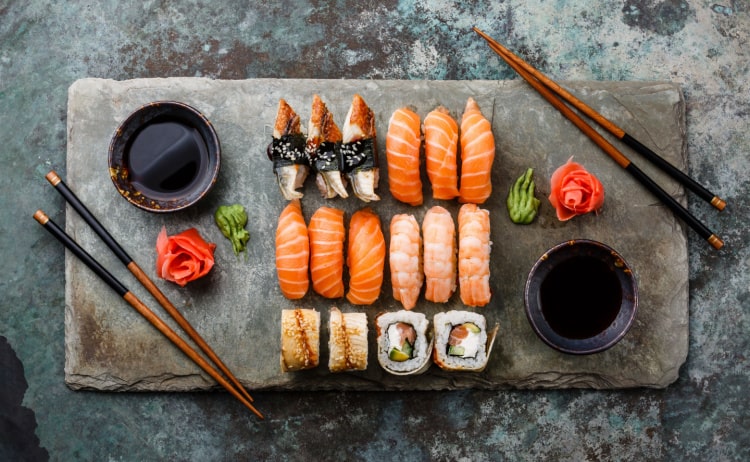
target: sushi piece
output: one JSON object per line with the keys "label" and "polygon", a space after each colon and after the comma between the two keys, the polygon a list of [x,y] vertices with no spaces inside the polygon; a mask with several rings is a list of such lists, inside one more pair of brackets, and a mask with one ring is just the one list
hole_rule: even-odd
{"label": "sushi piece", "polygon": [[423,245],[423,261],[425,277],[425,298],[431,302],[444,303],[448,301],[456,288],[457,273],[456,268],[456,234],[454,222],[451,215],[444,207],[434,206],[425,213],[422,225]]}
{"label": "sushi piece", "polygon": [[453,311],[435,314],[433,321],[435,341],[433,352],[433,360],[440,368],[450,371],[481,371],[486,367],[494,342],[498,328],[497,325],[488,333],[484,316],[474,312],[460,311]]}
{"label": "sushi piece", "polygon": [[281,324],[281,348],[280,363],[282,372],[296,371],[315,368],[319,365],[320,331],[320,313],[313,309],[299,309],[282,309]]}
{"label": "sushi piece", "polygon": [[462,302],[468,306],[477,307],[486,306],[490,302],[491,293],[489,284],[490,268],[490,252],[491,248],[489,211],[480,208],[475,204],[465,204],[459,209],[458,220],[458,261],[459,291]]}
{"label": "sushi piece", "polygon": [[410,310],[415,307],[424,282],[422,251],[422,241],[419,224],[413,215],[403,214],[397,214],[391,219],[390,228],[389,263],[393,295],[394,299],[400,301],[404,309]]}
{"label": "sushi piece", "polygon": [[381,200],[375,192],[378,186],[379,176],[379,164],[376,146],[376,136],[375,117],[373,112],[367,105],[360,95],[355,94],[343,126],[342,143],[341,149],[343,161],[343,170],[352,186],[355,195],[360,199],[366,202]]}
{"label": "sushi piece", "polygon": [[336,307],[332,307],[330,312],[329,327],[329,370],[333,372],[356,371],[366,370],[368,363],[368,343],[367,339],[368,329],[366,313],[343,313]]}
{"label": "sushi piece", "polygon": [[300,118],[284,99],[280,99],[278,108],[277,117],[274,125],[272,142],[268,145],[267,152],[268,158],[273,161],[273,169],[282,194],[286,200],[299,199],[303,198],[303,193],[297,191],[303,184],[309,172],[309,159],[305,151],[306,138],[301,131]]}
{"label": "sushi piece", "polygon": [[420,117],[414,112],[407,108],[400,108],[393,113],[389,122],[389,126],[386,138],[386,152],[388,168],[388,178],[390,191],[393,197],[402,202],[415,206],[423,204],[422,184],[420,174],[420,152],[421,142]]}
{"label": "sushi piece", "polygon": [[310,273],[314,292],[327,298],[339,298],[344,296],[345,289],[343,281],[345,228],[344,227],[344,211],[339,209],[327,207],[320,207],[312,216],[308,227],[310,248]]}
{"label": "sushi piece", "polygon": [[283,295],[289,299],[300,299],[307,293],[309,286],[308,270],[310,251],[307,226],[306,227],[299,199],[293,199],[284,209],[279,217],[275,238],[275,261],[279,285]]}
{"label": "sushi piece", "polygon": [[492,167],[495,155],[495,143],[491,124],[482,114],[479,107],[474,99],[470,97],[467,102],[461,123],[460,143],[461,147],[461,170],[459,202],[483,204],[492,192],[491,176]]}
{"label": "sushi piece", "polygon": [[313,95],[312,112],[309,122],[306,149],[312,168],[317,172],[316,179],[316,184],[322,195],[326,198],[333,198],[337,196],[347,198],[346,182],[341,171],[342,167],[341,150],[342,133],[336,124],[332,114],[318,95]]}
{"label": "sushi piece", "polygon": [[459,135],[457,122],[451,116],[447,109],[441,106],[427,114],[424,120],[424,144],[427,174],[431,184],[434,199],[449,200],[459,196],[457,166],[457,154]]}
{"label": "sushi piece", "polygon": [[347,253],[347,264],[349,271],[349,288],[346,297],[351,303],[361,305],[370,305],[379,297],[384,275],[384,268],[386,252],[385,240],[381,228],[380,218],[368,207],[355,212],[350,219]]}
{"label": "sushi piece", "polygon": [[431,365],[430,359],[433,345],[432,338],[432,333],[428,331],[429,322],[424,314],[415,312],[402,310],[397,312],[380,313],[375,320],[377,340],[377,356],[379,364],[388,372],[395,375],[414,375],[424,373]]}

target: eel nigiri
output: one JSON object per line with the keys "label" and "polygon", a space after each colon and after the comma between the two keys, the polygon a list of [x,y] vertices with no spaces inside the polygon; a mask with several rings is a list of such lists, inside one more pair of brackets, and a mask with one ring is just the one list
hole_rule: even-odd
{"label": "eel nigiri", "polygon": [[424,217],[422,225],[423,243],[424,250],[423,255],[423,261],[425,277],[425,298],[430,301],[440,303],[447,302],[456,289],[456,234],[454,221],[449,211],[439,206],[434,206],[428,210]]}
{"label": "eel nigiri", "polygon": [[345,230],[344,225],[344,210],[328,207],[320,207],[312,216],[308,227],[310,243],[310,272],[314,291],[326,298],[338,298],[343,296],[345,290],[343,280]]}
{"label": "eel nigiri", "polygon": [[426,115],[423,123],[424,127],[426,170],[433,189],[433,198],[449,200],[458,196],[457,153],[459,136],[457,123],[450,115],[447,109],[441,106]]}
{"label": "eel nigiri", "polygon": [[467,102],[461,123],[460,143],[461,147],[461,170],[459,202],[482,204],[490,195],[492,190],[491,177],[492,166],[495,155],[495,143],[490,122],[483,116],[477,103],[470,97]]}
{"label": "eel nigiri", "polygon": [[284,296],[290,299],[300,299],[306,294],[309,287],[308,266],[310,252],[307,228],[302,213],[299,199],[293,199],[285,208],[279,216],[275,239],[276,247],[275,257],[277,274],[280,288]]}
{"label": "eel nigiri", "polygon": [[344,166],[343,170],[352,186],[355,196],[366,202],[381,200],[374,190],[378,187],[379,175],[379,164],[376,146],[376,136],[375,117],[373,112],[367,105],[360,95],[355,94],[344,122],[341,147]]}
{"label": "eel nigiri", "polygon": [[413,215],[403,214],[397,214],[391,219],[390,228],[389,263],[392,289],[394,298],[402,303],[404,309],[409,310],[415,307],[424,281],[422,254],[422,241],[419,224]]}
{"label": "eel nigiri", "polygon": [[342,138],[342,134],[335,122],[332,114],[320,97],[316,93],[313,97],[311,117],[309,121],[306,151],[314,170],[317,171],[316,184],[325,198],[333,198],[338,195],[344,198],[348,197],[345,180],[341,172],[341,165],[340,150]]}
{"label": "eel nigiri", "polygon": [[489,211],[478,207],[474,204],[465,204],[459,209],[458,220],[458,269],[460,298],[465,305],[475,307],[484,306],[489,303],[491,295],[489,283],[490,271],[490,222]]}
{"label": "eel nigiri", "polygon": [[306,138],[301,131],[300,118],[284,99],[280,99],[275,123],[273,131],[273,138],[267,149],[268,158],[273,161],[273,170],[276,176],[281,192],[285,199],[289,200],[302,198],[304,194],[296,190],[303,185],[309,171],[309,159],[305,151]]}
{"label": "eel nigiri", "polygon": [[371,305],[379,296],[383,280],[386,251],[386,247],[379,217],[369,208],[364,208],[354,213],[350,219],[347,253],[347,265],[349,269],[349,290],[346,297],[351,303],[361,305]]}
{"label": "eel nigiri", "polygon": [[390,191],[394,198],[402,202],[415,206],[423,204],[422,184],[420,176],[420,149],[421,143],[420,116],[408,108],[400,108],[393,113],[389,122],[389,126],[386,138],[386,152],[388,168],[388,178]]}

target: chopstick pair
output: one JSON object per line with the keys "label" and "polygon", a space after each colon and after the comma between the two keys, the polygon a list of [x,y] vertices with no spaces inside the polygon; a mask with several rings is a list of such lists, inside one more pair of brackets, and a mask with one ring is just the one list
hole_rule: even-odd
{"label": "chopstick pair", "polygon": [[166,311],[211,360],[230,380],[225,379],[221,374],[129,290],[81,247],[61,228],[42,211],[38,210],[33,217],[106,283],[194,362],[257,416],[263,420],[263,415],[250,403],[254,400],[240,382],[178,310],[108,232],[54,171],[50,171],[45,177],[115,254],[134,276],[154,297]]}
{"label": "chopstick pair", "polygon": [[488,42],[491,49],[496,53],[553,106],[575,125],[624,169],[635,178],[716,249],[723,247],[723,241],[710,230],[677,201],[586,122],[560,99],[561,98],[589,117],[613,135],[654,163],[668,174],[719,210],[723,210],[726,205],[725,201],[709,191],[690,177],[642,144],[623,130],[574,96],[476,27],[474,31]]}

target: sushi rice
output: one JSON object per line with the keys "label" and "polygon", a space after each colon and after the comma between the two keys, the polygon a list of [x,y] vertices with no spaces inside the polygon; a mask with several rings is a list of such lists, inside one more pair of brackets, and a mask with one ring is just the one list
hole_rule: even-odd
{"label": "sushi rice", "polygon": [[[430,367],[430,351],[433,345],[432,337],[428,331],[429,322],[424,314],[405,310],[382,313],[376,317],[377,347],[377,357],[380,364],[387,372],[396,375],[414,375],[423,373]],[[404,323],[413,327],[416,334],[416,338],[412,347],[411,358],[403,361],[395,361],[390,358],[390,352],[393,347],[400,348],[400,345],[391,345],[389,333],[389,328],[398,323]]]}
{"label": "sushi rice", "polygon": [[[444,370],[455,371],[481,371],[486,367],[497,330],[497,326],[489,334],[487,330],[485,316],[473,312],[454,310],[435,314],[433,322],[434,326],[435,346],[433,353],[434,362]],[[465,323],[471,323],[479,328],[476,353],[473,357],[465,357],[449,354],[449,341],[452,329]]]}

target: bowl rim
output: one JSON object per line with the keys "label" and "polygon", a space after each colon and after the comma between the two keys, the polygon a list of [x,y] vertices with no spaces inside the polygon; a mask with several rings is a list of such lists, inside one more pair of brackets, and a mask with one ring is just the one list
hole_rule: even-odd
{"label": "bowl rim", "polygon": [[[187,103],[171,100],[158,100],[143,104],[129,114],[117,127],[110,141],[108,152],[108,160],[109,176],[120,195],[133,205],[148,212],[165,213],[178,211],[193,205],[205,196],[213,187],[217,181],[221,163],[221,145],[214,126],[202,112]],[[129,172],[125,164],[125,151],[132,137],[153,120],[165,116],[173,117],[197,129],[206,144],[209,158],[207,173],[198,186],[184,196],[172,199],[159,199],[149,197],[133,185],[129,180]]]}
{"label": "bowl rim", "polygon": [[[630,266],[620,254],[607,244],[591,239],[571,239],[559,243],[544,252],[536,261],[528,275],[524,292],[525,311],[529,323],[537,336],[546,344],[559,352],[576,355],[586,355],[604,351],[612,347],[622,339],[631,328],[638,309],[638,288],[635,276]],[[553,265],[572,257],[581,255],[582,250],[594,251],[594,257],[599,258],[614,269],[623,291],[623,295],[619,312],[612,324],[595,336],[582,339],[567,338],[554,331],[544,317],[539,301],[538,290],[544,277],[551,271]]]}

